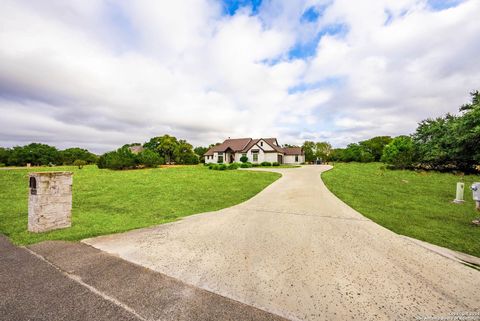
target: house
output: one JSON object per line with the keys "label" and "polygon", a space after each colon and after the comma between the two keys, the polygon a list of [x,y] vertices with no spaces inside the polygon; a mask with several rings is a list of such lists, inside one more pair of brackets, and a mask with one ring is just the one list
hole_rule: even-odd
{"label": "house", "polygon": [[134,146],[130,146],[129,149],[133,154],[138,154],[144,151],[144,147],[143,147],[140,145],[132,145]]}
{"label": "house", "polygon": [[240,162],[241,156],[246,156],[251,163],[273,162],[277,162],[281,164],[299,164],[305,162],[305,156],[301,147],[280,147],[276,138],[261,138],[257,139],[247,138],[239,138],[237,139],[228,139],[221,143],[211,148],[204,154],[206,163],[227,163]]}

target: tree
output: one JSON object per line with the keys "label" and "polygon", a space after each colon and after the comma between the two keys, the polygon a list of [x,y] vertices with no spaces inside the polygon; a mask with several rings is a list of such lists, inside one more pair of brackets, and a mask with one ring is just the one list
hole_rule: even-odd
{"label": "tree", "polygon": [[0,148],[0,164],[6,165],[8,164],[8,160],[10,155],[10,149],[5,148],[1,147]]}
{"label": "tree", "polygon": [[305,161],[308,162],[312,162],[316,159],[315,154],[316,148],[316,144],[312,141],[305,141],[302,146],[305,156]]}
{"label": "tree", "polygon": [[175,151],[175,161],[179,164],[197,164],[199,163],[199,159],[197,155],[195,154],[193,150],[193,146],[190,144],[185,140],[179,140],[178,143],[177,147]]}
{"label": "tree", "polygon": [[204,155],[209,149],[208,147],[204,147],[198,146],[200,147],[195,147],[194,150],[195,154],[199,156],[200,158],[204,156]]}
{"label": "tree", "polygon": [[341,148],[335,148],[337,149],[333,149],[331,154],[330,159],[332,161],[344,161],[344,155],[345,149]]}
{"label": "tree", "polygon": [[61,154],[55,147],[44,144],[36,143],[32,143],[24,146],[16,146],[12,148],[9,154],[8,160],[8,164],[18,166],[24,166],[28,163],[35,165],[42,165],[57,164],[61,162]]}
{"label": "tree", "polygon": [[128,147],[124,146],[125,147],[120,148],[115,151],[109,152],[104,154],[100,156],[97,162],[97,166],[100,168],[106,168],[118,170],[135,168],[138,164],[137,156],[131,152]]}
{"label": "tree", "polygon": [[414,159],[414,145],[412,139],[408,136],[398,136],[391,141],[387,146],[385,146],[381,161],[400,169],[405,169],[411,167],[413,163]]}
{"label": "tree", "polygon": [[145,150],[141,152],[136,155],[137,159],[137,163],[146,167],[156,168],[159,164],[160,165],[164,164],[164,159],[158,155],[159,154],[149,149],[145,149]]}
{"label": "tree", "polygon": [[361,145],[353,143],[354,144],[349,144],[345,150],[343,152],[343,161],[348,162],[370,162],[374,161],[374,159],[373,155],[364,149]]}
{"label": "tree", "polygon": [[320,159],[324,161],[329,161],[332,151],[332,146],[327,142],[317,142],[315,145],[315,151],[314,155],[315,159]]}
{"label": "tree", "polygon": [[248,157],[244,155],[245,156],[241,156],[240,161],[243,163],[247,163],[248,161]]}
{"label": "tree", "polygon": [[358,144],[368,153],[373,156],[373,160],[376,161],[380,161],[381,158],[383,154],[383,150],[385,146],[389,144],[392,140],[393,139],[389,136],[379,136],[363,141],[362,141]]}
{"label": "tree", "polygon": [[175,157],[179,147],[179,143],[176,137],[166,135],[163,136],[150,138],[150,141],[144,144],[144,148],[152,150],[156,152],[165,159],[166,163],[169,164],[175,161]]}
{"label": "tree", "polygon": [[88,163],[84,160],[78,159],[74,161],[73,164],[73,165],[79,167],[77,168],[81,169]]}
{"label": "tree", "polygon": [[79,147],[75,147],[73,148],[69,148],[64,150],[60,152],[61,156],[61,162],[66,165],[72,165],[75,161],[76,160],[82,160],[84,161],[88,164],[92,164],[96,162],[97,158],[98,157],[94,154],[85,149],[77,148]]}

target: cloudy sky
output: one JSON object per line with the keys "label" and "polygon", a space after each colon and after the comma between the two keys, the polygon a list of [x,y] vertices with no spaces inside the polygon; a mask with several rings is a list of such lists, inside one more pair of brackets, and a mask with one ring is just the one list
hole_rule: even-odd
{"label": "cloudy sky", "polygon": [[32,142],[45,142],[59,147],[78,146],[100,153],[130,142],[144,142],[149,138],[167,133],[186,139],[195,145],[206,145],[231,137],[278,137],[281,143],[300,143],[305,140],[326,140],[338,147],[377,135],[395,135],[411,133],[421,119],[457,111],[460,105],[468,101],[470,91],[480,88],[480,0],[360,0],[263,0],[248,1],[184,0],[173,1],[123,0],[0,0],[0,146],[10,146]]}

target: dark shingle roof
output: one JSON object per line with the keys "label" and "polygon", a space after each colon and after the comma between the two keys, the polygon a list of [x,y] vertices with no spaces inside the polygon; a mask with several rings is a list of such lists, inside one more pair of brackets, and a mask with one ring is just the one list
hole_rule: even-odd
{"label": "dark shingle roof", "polygon": [[240,138],[238,139],[228,139],[226,140],[222,143],[213,147],[207,151],[204,155],[205,155],[209,156],[214,154],[214,152],[224,152],[228,149],[230,149],[235,152],[237,152],[242,150],[253,140],[250,138]]}
{"label": "dark shingle roof", "polygon": [[301,147],[284,147],[286,148],[282,148],[286,156],[287,155],[303,155],[303,151]]}
{"label": "dark shingle roof", "polygon": [[207,156],[212,156],[216,152],[224,152],[230,149],[235,152],[247,152],[250,148],[256,144],[261,140],[264,140],[269,145],[276,151],[280,153],[284,153],[286,155],[303,155],[303,151],[301,147],[293,147],[283,148],[277,145],[278,143],[276,138],[262,138],[258,139],[246,138],[240,138],[238,139],[227,139],[222,143],[215,146],[208,150],[204,155]]}

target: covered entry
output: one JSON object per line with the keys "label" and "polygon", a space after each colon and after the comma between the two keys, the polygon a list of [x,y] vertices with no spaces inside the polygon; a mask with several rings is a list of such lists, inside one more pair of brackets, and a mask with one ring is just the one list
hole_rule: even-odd
{"label": "covered entry", "polygon": [[283,155],[279,155],[281,154],[277,155],[277,161],[279,164],[283,164]]}

